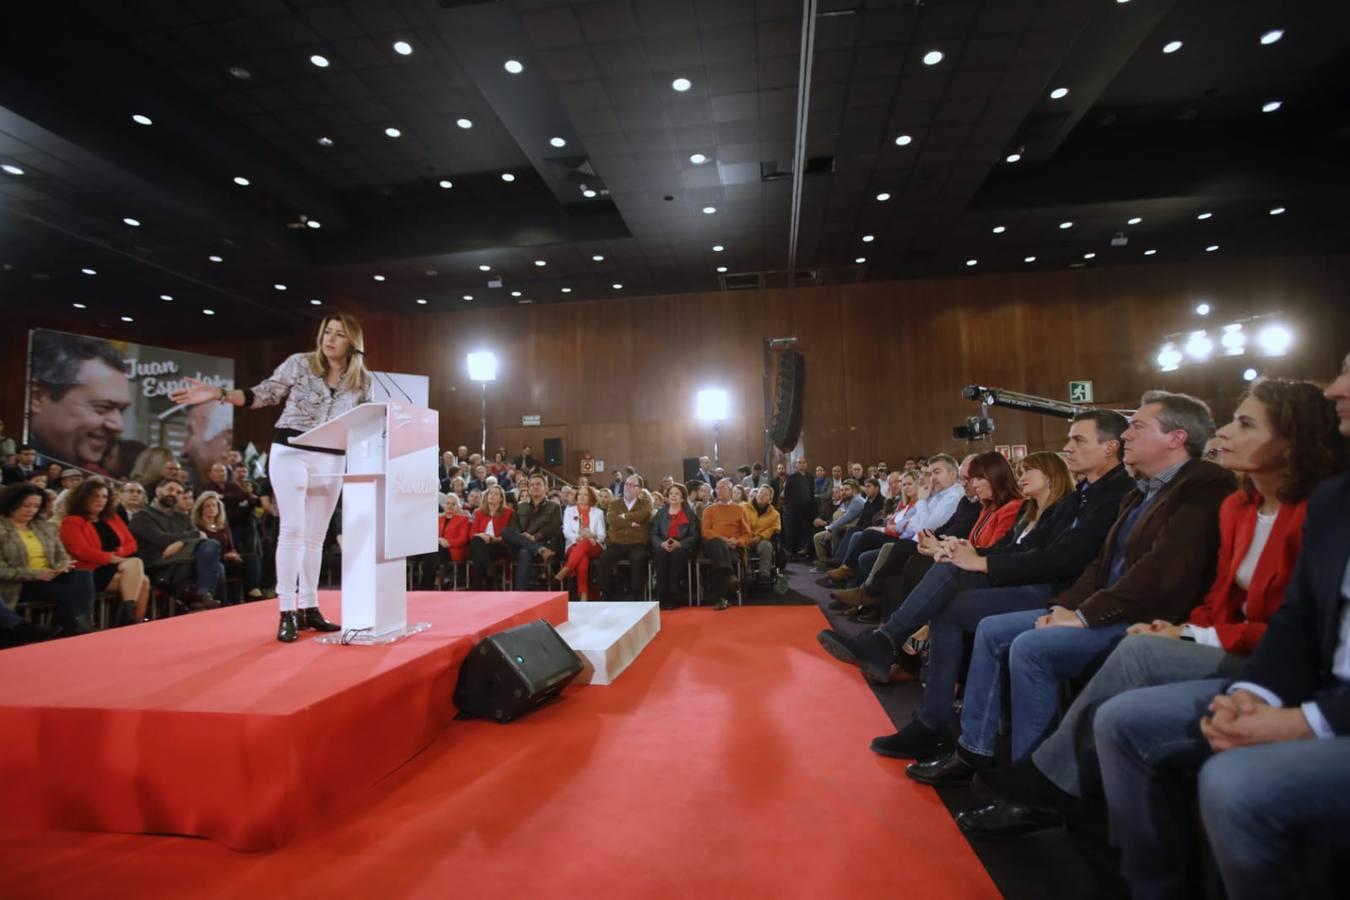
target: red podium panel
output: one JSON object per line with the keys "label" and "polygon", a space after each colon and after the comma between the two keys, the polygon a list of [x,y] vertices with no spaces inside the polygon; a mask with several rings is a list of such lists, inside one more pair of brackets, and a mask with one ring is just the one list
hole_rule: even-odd
{"label": "red podium panel", "polygon": [[[117,832],[181,834],[211,838],[239,851],[279,847],[321,815],[341,794],[368,788],[423,749],[457,714],[451,699],[461,661],[482,636],[541,617],[557,627],[567,619],[567,596],[560,593],[410,593],[408,609],[434,628],[406,641],[382,647],[323,647],[306,638],[291,646],[275,641],[276,604],[255,603],[0,652],[0,682],[14,686],[0,704],[0,772],[7,774],[0,810],[10,824]],[[320,595],[328,609],[337,607],[336,591]]]}

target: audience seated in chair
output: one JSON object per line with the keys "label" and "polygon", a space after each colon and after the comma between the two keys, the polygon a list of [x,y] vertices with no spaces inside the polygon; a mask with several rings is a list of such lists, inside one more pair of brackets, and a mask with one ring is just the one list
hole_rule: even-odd
{"label": "audience seated in chair", "polygon": [[862,493],[861,485],[852,478],[842,483],[838,506],[829,521],[819,518],[814,522],[819,529],[813,539],[816,561],[815,568],[822,572],[829,568],[829,560],[833,548],[837,547],[849,527],[859,519],[867,502]]}
{"label": "audience seated in chair", "polygon": [[515,512],[506,504],[504,491],[498,486],[494,485],[484,492],[482,505],[474,511],[469,545],[471,562],[470,585],[474,590],[485,590],[488,573],[495,567],[504,564],[509,555],[508,548],[501,536],[509,526]]}
{"label": "audience seated in chair", "polygon": [[712,601],[716,610],[725,610],[728,606],[727,594],[732,591],[734,576],[740,550],[752,540],[752,534],[744,506],[732,502],[732,482],[724,477],[716,486],[716,501],[704,509],[701,519],[701,534],[702,538],[701,557],[711,565],[705,591],[706,597]]}
{"label": "audience seated in chair", "polygon": [[218,596],[224,585],[225,576],[220,543],[203,539],[202,532],[191,522],[190,513],[181,510],[182,499],[186,493],[180,481],[165,477],[155,488],[155,502],[131,520],[130,529],[138,544],[138,552],[152,581],[165,584],[176,597],[183,593],[189,584],[195,582],[195,600],[189,605],[195,609],[205,609],[220,606]]}
{"label": "audience seated in chair", "polygon": [[684,572],[697,549],[700,539],[700,521],[698,515],[687,501],[689,491],[683,484],[673,483],[665,493],[665,502],[653,517],[650,537],[657,598],[663,608],[673,608],[679,604],[676,588],[680,574]]}
{"label": "audience seated in chair", "polygon": [[[651,550],[651,523],[653,512],[651,498],[644,492],[642,477],[633,472],[624,479],[621,496],[612,501],[606,511],[606,527],[608,544],[597,560],[597,579],[606,598],[613,600],[638,600],[643,596],[648,579],[648,566]],[[623,560],[629,563],[628,582],[626,588],[617,582]]]}
{"label": "audience seated in chair", "polygon": [[517,504],[512,521],[502,535],[514,562],[514,589],[520,591],[529,590],[531,569],[536,562],[546,563],[556,555],[561,546],[563,531],[563,514],[560,505],[547,497],[547,481],[542,475],[536,474],[528,479],[528,497]]}
{"label": "audience seated in chair", "polygon": [[56,526],[37,517],[44,501],[43,489],[22,481],[0,490],[0,633],[0,642],[11,644],[26,643],[54,636],[57,631],[29,625],[15,612],[17,605],[54,603],[58,630],[72,636],[92,631],[92,614],[95,597],[92,573],[77,569],[61,541]]}
{"label": "audience seated in chair", "polygon": [[113,624],[124,625],[145,620],[150,589],[143,562],[137,555],[137,544],[126,523],[118,513],[110,482],[98,477],[88,479],[68,497],[66,514],[60,526],[60,536],[77,569],[91,571],[95,596],[106,591],[117,591],[121,602]]}
{"label": "audience seated in chair", "polygon": [[[199,530],[204,540],[217,542],[220,546],[220,556],[225,576],[220,582],[220,601],[230,604],[242,603],[245,592],[256,590],[259,576],[256,570],[235,545],[221,497],[216,491],[207,490],[200,494],[194,504],[190,514],[193,525]],[[228,581],[230,577],[238,578],[243,584],[238,596],[230,595]]]}
{"label": "audience seated in chair", "polygon": [[606,526],[605,513],[597,504],[598,492],[588,484],[577,487],[576,504],[563,511],[562,525],[565,542],[565,562],[554,577],[564,585],[569,577],[576,576],[578,600],[585,602],[590,598],[590,563],[603,552],[606,541]]}
{"label": "audience seated in chair", "polygon": [[774,495],[773,488],[766,484],[754,491],[751,501],[745,504],[746,512],[751,534],[746,546],[747,550],[756,555],[759,563],[759,571],[764,578],[772,577],[775,566],[775,538],[782,530],[781,515],[773,505]]}

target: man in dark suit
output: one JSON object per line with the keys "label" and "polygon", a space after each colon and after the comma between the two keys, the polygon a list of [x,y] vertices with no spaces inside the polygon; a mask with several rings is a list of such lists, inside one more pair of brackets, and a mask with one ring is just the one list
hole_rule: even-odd
{"label": "man in dark suit", "polygon": [[813,532],[811,525],[816,509],[815,486],[808,472],[808,464],[804,457],[796,460],[794,473],[788,476],[783,487],[782,500],[784,527],[784,541],[787,551],[794,556],[806,556],[810,551]]}
{"label": "man in dark suit", "polygon": [[15,465],[5,469],[3,473],[3,484],[15,484],[26,480],[36,470],[37,460],[37,451],[33,446],[25,444],[18,447]]}
{"label": "man in dark suit", "polygon": [[[1284,602],[1270,621],[1264,636],[1234,682],[1211,679],[1133,690],[1104,703],[1093,724],[1110,815],[1112,840],[1122,851],[1122,873],[1136,896],[1200,896],[1202,883],[1195,796],[1197,771],[1200,816],[1229,897],[1331,897],[1345,891],[1345,869],[1331,870],[1329,846],[1346,844],[1350,826],[1350,650],[1350,474],[1325,482],[1309,500],[1301,554]],[[1350,355],[1341,375],[1325,392],[1337,405],[1342,434],[1350,438]]]}
{"label": "man in dark suit", "polygon": [[514,558],[514,588],[518,591],[525,591],[529,589],[531,567],[536,558],[545,561],[554,556],[560,548],[562,533],[562,512],[558,503],[548,499],[546,481],[542,475],[536,474],[529,478],[529,498],[517,504],[510,523],[501,536]]}

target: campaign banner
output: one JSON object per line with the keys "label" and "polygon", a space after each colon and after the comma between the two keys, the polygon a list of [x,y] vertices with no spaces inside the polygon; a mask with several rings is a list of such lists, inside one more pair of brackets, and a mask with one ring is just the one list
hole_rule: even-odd
{"label": "campaign banner", "polygon": [[24,438],[44,459],[116,477],[155,477],[166,459],[175,458],[197,473],[198,484],[205,480],[213,462],[226,462],[233,437],[233,406],[208,402],[191,408],[174,405],[169,394],[185,385],[188,377],[229,389],[235,386],[233,359],[44,329],[31,329],[29,336]]}

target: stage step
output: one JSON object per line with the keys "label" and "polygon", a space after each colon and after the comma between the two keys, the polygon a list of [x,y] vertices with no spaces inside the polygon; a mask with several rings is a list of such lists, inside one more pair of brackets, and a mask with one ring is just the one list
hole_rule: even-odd
{"label": "stage step", "polygon": [[583,660],[585,667],[574,683],[584,684],[608,684],[613,682],[642,651],[660,629],[659,605],[654,602],[574,602],[568,604],[568,620],[556,629],[561,637]]}

